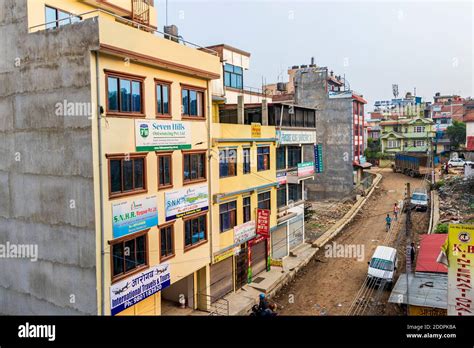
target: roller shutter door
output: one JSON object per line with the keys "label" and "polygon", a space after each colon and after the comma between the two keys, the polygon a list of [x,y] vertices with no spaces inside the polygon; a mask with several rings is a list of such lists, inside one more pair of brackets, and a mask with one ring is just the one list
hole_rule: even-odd
{"label": "roller shutter door", "polygon": [[252,276],[253,278],[258,274],[266,270],[266,240],[264,240],[252,246],[251,253],[251,258]]}
{"label": "roller shutter door", "polygon": [[216,300],[224,296],[233,290],[233,257],[230,257],[220,262],[212,265],[211,264],[210,271],[211,284],[210,287],[210,292],[212,300]]}
{"label": "roller shutter door", "polygon": [[271,233],[272,248],[271,253],[272,251],[272,259],[279,260],[286,256],[287,256],[288,247],[287,238],[287,223],[285,223],[279,226],[278,226],[276,230]]}
{"label": "roller shutter door", "polygon": [[298,246],[302,243],[303,243],[303,231],[304,219],[303,215],[300,215],[290,221],[289,228],[289,238],[290,250],[292,250]]}

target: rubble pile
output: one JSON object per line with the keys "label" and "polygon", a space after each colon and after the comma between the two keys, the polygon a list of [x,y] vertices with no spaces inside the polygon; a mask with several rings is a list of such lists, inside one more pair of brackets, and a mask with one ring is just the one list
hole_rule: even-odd
{"label": "rubble pile", "polygon": [[440,223],[453,222],[472,222],[474,219],[474,177],[465,178],[463,177],[453,177],[446,179],[443,185],[441,185],[439,189],[440,213]]}

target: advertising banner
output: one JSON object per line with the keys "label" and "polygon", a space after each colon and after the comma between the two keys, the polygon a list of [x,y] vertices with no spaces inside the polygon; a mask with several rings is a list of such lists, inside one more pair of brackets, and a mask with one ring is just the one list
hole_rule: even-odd
{"label": "advertising banner", "polygon": [[277,173],[276,178],[277,176],[277,180],[280,185],[286,184],[287,182],[287,173],[285,172],[280,172],[282,173]]}
{"label": "advertising banner", "polygon": [[149,268],[138,274],[132,276],[117,283],[110,286],[111,311],[111,315],[115,315],[160,291],[170,286],[170,269],[169,264],[160,264]]}
{"label": "advertising banner", "polygon": [[437,261],[446,264],[448,268],[448,315],[463,316],[470,316],[474,315],[474,291],[473,287],[474,265],[474,225],[458,224],[449,224],[448,238],[442,248],[442,251]]}
{"label": "advertising banner", "polygon": [[316,142],[316,131],[297,131],[281,130],[276,133],[279,143],[284,145],[287,144],[310,144]]}
{"label": "advertising banner", "polygon": [[316,174],[317,173],[322,173],[323,171],[323,155],[322,144],[318,144],[314,146],[315,167]]}
{"label": "advertising banner", "polygon": [[194,187],[190,187],[165,193],[165,211],[166,221],[169,221],[203,211],[208,210],[209,201],[208,188],[207,184]]}
{"label": "advertising banner", "polygon": [[251,132],[252,138],[260,138],[261,136],[261,124],[259,123],[251,123]]}
{"label": "advertising banner", "polygon": [[113,232],[113,238],[119,238],[129,234],[145,230],[158,225],[157,196],[148,196],[150,197],[140,198],[135,200],[116,203],[112,204],[112,214],[113,218],[112,222]]}
{"label": "advertising banner", "polygon": [[245,223],[234,227],[234,244],[236,245],[240,244],[253,237],[256,235],[256,226],[255,221],[249,221]]}
{"label": "advertising banner", "polygon": [[135,120],[135,131],[136,151],[140,152],[149,151],[175,150],[184,149],[191,149],[191,126],[188,122],[178,121],[150,120]]}
{"label": "advertising banner", "polygon": [[263,237],[268,238],[270,235],[270,210],[264,209],[257,209],[257,221],[256,234]]}
{"label": "advertising banner", "polygon": [[315,170],[314,162],[305,162],[301,163],[298,163],[297,166],[297,174],[299,177],[314,174]]}

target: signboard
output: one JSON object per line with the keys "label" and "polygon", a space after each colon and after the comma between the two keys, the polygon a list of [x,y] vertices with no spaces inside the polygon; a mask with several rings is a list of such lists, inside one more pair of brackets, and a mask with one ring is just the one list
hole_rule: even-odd
{"label": "signboard", "polygon": [[256,234],[267,238],[270,236],[270,210],[264,209],[257,209],[257,219]]}
{"label": "signboard", "polygon": [[448,238],[442,248],[442,253],[437,261],[447,264],[448,270],[448,315],[465,316],[470,316],[474,315],[474,290],[472,286],[474,274],[474,225],[458,224],[449,224]]}
{"label": "signboard", "polygon": [[305,162],[301,163],[298,163],[297,166],[297,173],[298,177],[310,175],[314,174],[315,170],[315,167],[314,162]]}
{"label": "signboard", "polygon": [[323,155],[322,144],[318,144],[314,146],[315,165],[315,169],[316,173],[322,173],[323,171]]}
{"label": "signboard", "polygon": [[208,210],[208,187],[206,183],[205,185],[191,187],[165,193],[165,211],[166,221],[169,221],[203,211]]}
{"label": "signboard", "polygon": [[232,248],[213,256],[213,263],[217,263],[226,259],[234,255],[235,251],[234,248]]}
{"label": "signboard", "polygon": [[279,184],[279,185],[283,185],[287,183],[287,173],[285,172],[280,172],[282,173],[277,173],[276,177]]}
{"label": "signboard", "polygon": [[148,196],[150,197],[140,198],[135,200],[118,203],[114,203],[112,206],[112,214],[113,238],[119,238],[135,232],[139,232],[158,225],[158,221],[157,200],[156,196]]}
{"label": "signboard", "polygon": [[167,288],[170,284],[170,269],[169,264],[160,264],[149,268],[138,274],[132,276],[110,286],[111,311],[111,315],[115,315],[128,308],[149,297],[163,289]]}
{"label": "signboard", "polygon": [[259,123],[251,123],[251,134],[252,138],[260,138],[261,136],[261,124]]}
{"label": "signboard", "polygon": [[249,221],[245,223],[234,227],[234,243],[235,245],[240,244],[253,237],[256,235],[256,226],[255,221]]}
{"label": "signboard", "polygon": [[301,144],[316,143],[316,131],[294,131],[282,130],[276,132],[276,134],[280,144]]}
{"label": "signboard", "polygon": [[136,151],[153,151],[168,150],[191,149],[191,127],[189,123],[180,121],[148,120],[135,120],[135,131]]}

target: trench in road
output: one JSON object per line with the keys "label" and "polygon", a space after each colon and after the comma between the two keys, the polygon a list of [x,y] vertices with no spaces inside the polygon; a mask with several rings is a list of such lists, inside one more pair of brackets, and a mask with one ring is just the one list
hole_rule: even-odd
{"label": "trench in road", "polygon": [[[405,193],[405,184],[409,181],[412,190],[422,185],[422,178],[413,178],[386,170],[382,170],[383,179],[359,213],[354,219],[338,236],[327,244],[331,245],[336,244],[363,246],[363,258],[360,262],[355,258],[325,257],[325,247],[320,249],[306,267],[300,271],[294,280],[282,288],[272,300],[278,304],[278,314],[283,315],[345,315],[367,275],[367,264],[377,245],[382,244],[386,236],[385,225],[386,212],[392,214],[393,204],[403,198]],[[428,213],[416,213],[411,215],[414,221],[413,226],[417,233],[426,233],[425,228]],[[387,305],[386,301],[390,292],[386,290],[380,300],[384,304],[377,314],[402,314],[396,305]],[[398,257],[401,262],[399,269],[404,270],[404,252],[399,252]],[[404,238],[400,243],[398,250],[405,250]],[[394,230],[390,243],[392,246],[397,236]],[[401,233],[405,234],[402,227]]]}

